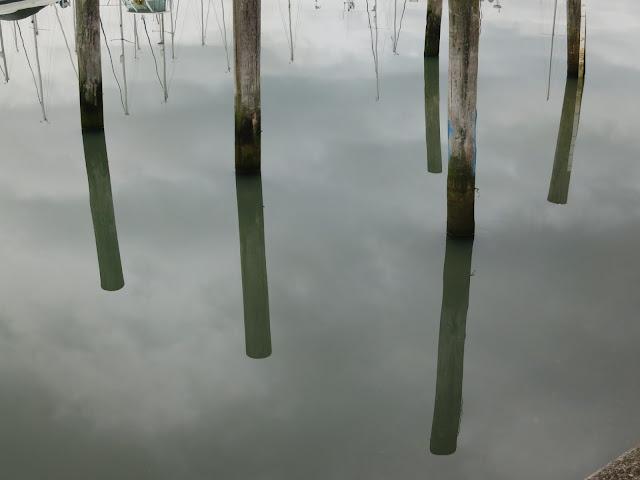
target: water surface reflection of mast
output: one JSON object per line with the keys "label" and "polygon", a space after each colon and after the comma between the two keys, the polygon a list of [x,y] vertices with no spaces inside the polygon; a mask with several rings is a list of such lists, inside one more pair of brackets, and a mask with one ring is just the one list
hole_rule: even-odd
{"label": "water surface reflection of mast", "polygon": [[443,292],[439,336],[436,393],[430,444],[430,452],[436,455],[450,455],[456,451],[462,406],[464,351],[471,271],[471,265],[473,245],[473,238],[458,238],[447,236],[443,276]]}
{"label": "water surface reflection of mast", "polygon": [[269,357],[272,353],[269,310],[268,287],[266,264],[263,205],[261,175],[236,175],[236,185],[240,243],[240,249],[246,350],[247,356],[258,359]]}
{"label": "water surface reflection of mast", "polygon": [[[168,99],[168,87],[166,75],[166,59],[165,22],[164,18],[165,14],[170,13],[171,17],[172,53],[173,51],[173,18],[172,14],[173,8],[172,0],[123,0],[128,12],[134,15],[134,47],[138,50],[139,42],[137,31],[137,22],[136,15],[141,15],[144,28],[149,41],[149,47],[153,56],[158,79],[163,91],[165,103]],[[160,41],[162,57],[162,64],[163,74],[161,79],[152,45],[148,33],[145,17],[147,15],[153,15],[157,17],[160,28]],[[126,95],[126,76],[125,78],[125,97]]]}
{"label": "water surface reflection of mast", "polygon": [[122,57],[121,60],[123,73],[124,93],[124,107],[125,115],[129,115],[128,102],[127,77],[126,79],[126,66],[125,68],[126,61],[124,45],[123,21],[122,6],[122,0],[118,2],[119,19],[120,25],[120,36]]}
{"label": "water surface reflection of mast", "polygon": [[[374,17],[374,22],[373,26],[372,26],[368,0],[366,3],[367,7],[367,11],[369,26],[371,37],[371,44],[374,62],[374,66],[376,78],[376,100],[379,100],[380,95],[379,92],[379,74],[378,51],[378,32],[377,9],[377,0],[374,0],[374,5],[373,9]],[[373,31],[375,28],[375,41]]]}
{"label": "water surface reflection of mast", "polygon": [[40,60],[39,56],[38,41],[37,42],[38,34],[37,22],[36,13],[31,17],[32,19],[34,36],[34,40],[36,60],[38,76],[39,91],[41,108],[42,108],[43,120],[47,122],[46,114],[42,78]]}
{"label": "water surface reflection of mast", "polygon": [[393,21],[394,25],[394,30],[392,38],[393,52],[395,54],[397,54],[397,46],[402,26],[402,23],[406,7],[407,0],[404,0],[403,5],[403,9],[400,18],[399,24],[398,26],[397,11],[397,4],[398,0],[394,0],[394,17]]}
{"label": "water surface reflection of mast", "polygon": [[288,0],[288,10],[289,28],[289,32],[290,54],[290,61],[293,62],[294,60],[294,41],[292,29],[291,3],[291,0]]}
{"label": "water surface reflection of mast", "polygon": [[6,53],[2,29],[2,24],[0,21],[0,43],[1,53],[0,53],[2,57],[4,66],[4,70],[5,82],[8,83],[9,79],[9,75],[7,63]]}
{"label": "water surface reflection of mast", "polygon": [[163,64],[163,89],[165,103],[168,99],[168,87],[167,83],[166,54],[165,31],[164,14],[161,14],[160,17],[161,39],[162,48]]}

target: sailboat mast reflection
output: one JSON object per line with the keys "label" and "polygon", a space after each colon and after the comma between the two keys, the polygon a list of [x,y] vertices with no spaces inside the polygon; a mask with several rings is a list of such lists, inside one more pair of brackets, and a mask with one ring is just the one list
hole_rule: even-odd
{"label": "sailboat mast reflection", "polygon": [[[374,0],[374,5],[372,11],[374,15],[374,20],[372,26],[371,17],[371,13],[369,9],[369,5],[368,0],[366,6],[370,33],[371,39],[371,45],[374,62],[374,67],[376,78],[376,100],[379,100],[380,96],[379,68],[378,55],[378,15],[377,6],[378,8],[377,0]],[[349,6],[351,11],[351,2]],[[374,34],[374,28],[375,30],[375,37]]]}
{"label": "sailboat mast reflection", "polygon": [[98,130],[96,131],[83,131],[82,135],[89,188],[91,215],[93,222],[102,289],[109,291],[115,291],[120,289],[124,286],[124,282],[116,226],[105,137],[104,131]]}
{"label": "sailboat mast reflection", "polygon": [[4,69],[3,67],[3,72],[5,79],[5,83],[9,83],[9,74],[7,62],[7,57],[4,42],[4,40],[2,28],[2,24],[0,21],[0,50],[1,50],[0,54],[2,58]]}
{"label": "sailboat mast reflection", "polygon": [[259,359],[269,357],[272,352],[270,325],[264,230],[263,201],[261,175],[236,175],[236,185],[239,227],[244,316],[246,352],[248,357]]}
{"label": "sailboat mast reflection", "polygon": [[440,131],[440,107],[439,84],[439,57],[426,57],[424,60],[424,80],[425,102],[425,117],[427,160],[428,172],[433,173],[442,173],[442,161]]}
{"label": "sailboat mast reflection", "polygon": [[463,238],[447,235],[443,277],[443,291],[438,348],[438,355],[436,393],[430,444],[430,452],[436,455],[450,455],[456,451],[461,416],[464,356],[464,348],[470,284],[473,237]]}

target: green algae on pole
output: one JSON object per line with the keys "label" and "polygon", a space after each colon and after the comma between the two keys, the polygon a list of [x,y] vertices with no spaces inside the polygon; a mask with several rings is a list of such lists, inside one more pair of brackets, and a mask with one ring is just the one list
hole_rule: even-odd
{"label": "green algae on pole", "polygon": [[235,166],[237,173],[256,173],[261,171],[261,119],[260,96],[260,28],[261,10],[260,0],[233,0],[234,63],[235,71]]}
{"label": "green algae on pole", "polygon": [[584,81],[582,77],[577,79],[567,78],[564,98],[558,135],[556,147],[552,175],[548,195],[548,201],[557,204],[566,204],[568,200],[568,195],[574,151],[578,130]]}
{"label": "green algae on pole", "polygon": [[427,10],[425,36],[425,41],[424,56],[427,57],[439,56],[439,51],[441,28],[442,4],[442,0],[428,0],[427,5]]}
{"label": "green algae on pole", "polygon": [[424,59],[424,81],[425,103],[425,118],[427,161],[428,172],[433,173],[442,173],[442,160],[440,130],[440,107],[439,84],[439,57]]}
{"label": "green algae on pole", "polygon": [[266,265],[262,186],[260,174],[254,176],[236,175],[236,186],[240,243],[240,251],[242,282],[244,317],[246,353],[248,357],[259,359],[268,357],[272,354],[270,324],[267,273]]}
{"label": "green algae on pole", "polygon": [[102,290],[115,291],[120,289],[124,286],[124,282],[116,226],[106,144],[104,131],[83,132],[82,136],[87,174],[89,186],[90,206],[93,223]]}
{"label": "green algae on pole", "polygon": [[430,442],[430,452],[436,455],[450,455],[456,451],[461,416],[465,337],[470,285],[473,238],[458,238],[447,236],[443,278],[443,292],[440,323],[435,404]]}
{"label": "green algae on pole", "polygon": [[100,42],[100,12],[98,0],[75,0],[76,12],[77,34],[76,40],[78,59],[78,64],[80,99],[81,125],[83,131],[104,129],[101,59]]}
{"label": "green algae on pole", "polygon": [[480,17],[479,0],[449,0],[449,59],[448,88],[448,135],[449,157],[447,187],[447,233],[454,236],[474,236],[475,225],[474,214],[476,159],[476,139],[478,52],[480,25]]}

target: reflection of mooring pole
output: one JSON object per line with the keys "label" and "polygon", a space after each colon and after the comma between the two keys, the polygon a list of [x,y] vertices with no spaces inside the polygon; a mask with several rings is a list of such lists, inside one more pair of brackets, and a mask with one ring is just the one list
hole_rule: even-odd
{"label": "reflection of mooring pole", "polygon": [[448,134],[449,156],[447,187],[447,233],[456,236],[470,236],[474,234],[475,226],[474,216],[476,157],[476,120],[478,57],[480,22],[479,0],[449,0],[449,18],[450,26],[449,45]]}
{"label": "reflection of mooring pole", "polygon": [[577,79],[573,78],[569,71],[566,83],[563,104],[551,180],[548,196],[548,201],[557,204],[566,204],[568,200],[568,195],[575,145],[578,131],[584,82],[586,46],[586,13],[582,12],[580,24]]}
{"label": "reflection of mooring pole", "polygon": [[236,182],[239,228],[241,265],[246,352],[247,356],[258,359],[270,356],[272,352],[269,311],[268,286],[266,264],[262,186],[260,175],[251,176],[237,175]]}
{"label": "reflection of mooring pole", "polygon": [[124,44],[123,21],[122,4],[122,0],[118,4],[119,9],[119,13],[121,42],[121,52],[122,50],[121,59],[123,73],[124,95],[124,105],[125,115],[129,115],[128,102],[127,80],[126,73],[126,68],[125,66],[126,62]]}
{"label": "reflection of mooring pole", "polygon": [[425,102],[425,118],[426,138],[427,160],[428,172],[433,173],[442,173],[442,167],[440,129],[440,108],[439,85],[439,57],[428,57],[424,59],[424,80]]}
{"label": "reflection of mooring pole", "polygon": [[42,111],[44,121],[47,121],[45,107],[44,98],[44,94],[42,80],[40,61],[39,56],[39,52],[37,39],[38,33],[36,16],[35,13],[32,17],[33,24],[34,38],[35,50],[39,84],[40,96],[39,100],[40,100]]}
{"label": "reflection of mooring pole", "polygon": [[260,0],[233,0],[234,63],[235,73],[235,164],[236,172],[243,173],[256,173],[260,171],[261,165],[261,117],[260,94],[260,60],[261,4]]}
{"label": "reflection of mooring pole", "polygon": [[9,76],[7,64],[6,51],[5,49],[3,35],[1,21],[0,23],[0,42],[1,54],[3,59],[4,69],[5,80],[8,84],[9,78]]}
{"label": "reflection of mooring pole", "polygon": [[472,238],[454,238],[447,236],[443,278],[443,292],[439,335],[436,392],[430,444],[430,452],[436,455],[450,455],[456,451],[462,406],[464,352],[469,295],[473,242]]}
{"label": "reflection of mooring pole", "polygon": [[93,222],[102,289],[109,291],[119,290],[124,286],[124,282],[117,233],[105,137],[104,131],[83,132],[83,143],[89,188],[91,214]]}
{"label": "reflection of mooring pole", "polygon": [[575,79],[567,78],[564,98],[558,135],[551,180],[548,195],[548,201],[557,204],[567,204],[568,197],[574,150],[578,131],[584,78]]}

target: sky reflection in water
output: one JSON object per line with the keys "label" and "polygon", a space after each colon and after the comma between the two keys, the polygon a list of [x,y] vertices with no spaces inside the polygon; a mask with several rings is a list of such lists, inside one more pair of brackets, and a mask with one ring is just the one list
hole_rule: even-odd
{"label": "sky reflection in water", "polygon": [[[565,96],[564,45],[560,36],[554,55],[550,100],[546,102],[551,2],[503,3],[501,11],[483,7],[478,94],[476,237],[473,243],[465,341],[461,423],[454,456],[432,456],[439,349],[450,246],[445,238],[446,174],[429,174],[426,154],[423,43],[425,2],[407,3],[397,55],[392,55],[392,3],[379,2],[379,101],[365,4],[343,15],[341,4],[301,4],[293,62],[281,15],[287,4],[263,4],[262,99],[262,211],[272,355],[263,360],[248,359],[243,307],[241,194],[233,170],[233,81],[212,10],[205,48],[201,48],[197,2],[185,3],[176,32],[177,60],[169,62],[169,100],[164,99],[147,42],[136,64],[130,43],[126,45],[131,115],[125,117],[106,49],[103,53],[106,143],[124,286],[114,294],[102,291],[77,101],[77,82],[51,6],[38,15],[48,123],[42,122],[35,86],[22,52],[9,51],[10,82],[0,87],[3,152],[1,187],[2,309],[0,313],[0,476],[30,480],[59,477],[67,479],[334,478],[582,478],[639,441],[638,306],[639,263],[637,253],[640,143],[636,120],[640,7],[632,1],[590,4],[587,70],[566,206],[547,202]],[[443,19],[439,87],[441,135],[446,133],[447,21]],[[105,9],[104,24],[117,73],[120,41],[116,10]],[[32,33],[25,19],[22,30],[30,54]],[[71,33],[70,9],[58,11]],[[8,51],[13,32],[2,23]],[[148,29],[157,56],[158,32]],[[440,139],[445,162],[446,137]]]}

